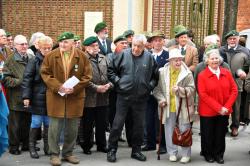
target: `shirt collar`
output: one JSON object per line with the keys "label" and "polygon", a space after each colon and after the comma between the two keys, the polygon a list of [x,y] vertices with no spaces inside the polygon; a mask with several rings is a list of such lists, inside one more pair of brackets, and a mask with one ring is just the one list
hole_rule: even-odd
{"label": "shirt collar", "polygon": [[[238,46],[237,44],[233,49],[236,50]],[[230,47],[228,44],[228,50],[231,48],[233,47]]]}
{"label": "shirt collar", "polygon": [[[181,51],[182,46],[178,45],[178,47]],[[187,47],[187,46],[186,44],[183,48],[184,48],[185,51]]]}
{"label": "shirt collar", "polygon": [[154,50],[152,50],[152,54],[155,56],[160,56],[162,54],[163,50],[163,48],[160,52],[156,53],[155,54]]}

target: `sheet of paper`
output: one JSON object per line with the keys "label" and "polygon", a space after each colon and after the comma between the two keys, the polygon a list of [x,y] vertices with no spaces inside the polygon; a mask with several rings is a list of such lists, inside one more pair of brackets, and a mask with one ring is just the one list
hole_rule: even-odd
{"label": "sheet of paper", "polygon": [[[77,77],[73,76],[71,77],[67,80],[64,82],[63,87],[66,88],[72,88],[77,85],[80,81]],[[62,96],[66,95],[64,94],[66,93],[57,92]]]}

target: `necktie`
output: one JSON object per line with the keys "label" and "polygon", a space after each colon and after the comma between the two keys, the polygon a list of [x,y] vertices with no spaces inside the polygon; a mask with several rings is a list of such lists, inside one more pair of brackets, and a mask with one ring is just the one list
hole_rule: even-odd
{"label": "necktie", "polygon": [[156,61],[158,65],[160,62],[160,58],[161,60],[160,56],[156,55]]}
{"label": "necktie", "polygon": [[22,57],[23,61],[27,63],[28,61],[28,57],[26,56],[24,56]]}
{"label": "necktie", "polygon": [[181,50],[181,55],[185,55],[186,51],[185,52],[184,47],[182,47]]}
{"label": "necktie", "polygon": [[106,54],[107,50],[106,44],[104,39],[102,42],[102,44],[105,52]]}

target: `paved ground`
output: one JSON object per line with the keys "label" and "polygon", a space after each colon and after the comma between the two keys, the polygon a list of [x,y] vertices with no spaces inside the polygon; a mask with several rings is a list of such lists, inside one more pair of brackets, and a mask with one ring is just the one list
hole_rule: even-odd
{"label": "paved ground", "polygon": [[[168,155],[161,155],[161,160],[157,160],[157,156],[155,151],[146,152],[147,160],[146,162],[141,162],[131,159],[130,156],[131,150],[127,147],[126,143],[120,143],[117,155],[117,163],[108,163],[106,160],[106,154],[95,151],[95,147],[92,149],[93,153],[89,156],[83,154],[78,145],[73,153],[80,158],[81,162],[80,162],[79,166],[115,166],[113,165],[120,166],[162,166],[171,165],[175,166],[180,164],[179,162],[175,163],[168,162]],[[240,126],[240,133],[237,138],[233,138],[228,135],[226,138],[227,145],[226,149],[225,158],[224,156],[226,166],[250,166],[250,155],[247,153],[250,149],[250,127],[244,127]],[[42,154],[41,155],[40,159],[31,159],[28,152],[23,152],[22,155],[16,156],[5,153],[0,159],[0,166],[44,166],[49,165],[49,158],[43,155],[42,151],[38,153]],[[192,161],[186,165],[198,166],[202,165],[205,166],[209,165],[210,166],[219,165],[215,163],[210,164],[204,161],[203,157],[199,156],[200,148],[200,138],[198,134],[199,132],[199,125],[195,124],[193,128],[194,133],[193,137],[194,143],[192,147]],[[70,163],[63,162],[62,166],[72,166]]]}

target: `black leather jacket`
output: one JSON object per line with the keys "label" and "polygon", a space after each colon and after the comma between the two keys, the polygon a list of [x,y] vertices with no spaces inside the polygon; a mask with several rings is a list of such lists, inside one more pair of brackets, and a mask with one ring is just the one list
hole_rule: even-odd
{"label": "black leather jacket", "polygon": [[111,82],[116,85],[116,89],[117,93],[127,97],[129,99],[143,100],[148,97],[150,93],[158,83],[158,69],[157,64],[154,58],[151,53],[147,51],[143,51],[141,55],[137,57],[133,56],[131,48],[127,48],[129,49],[124,50],[120,55],[113,56],[108,68],[108,77]]}

